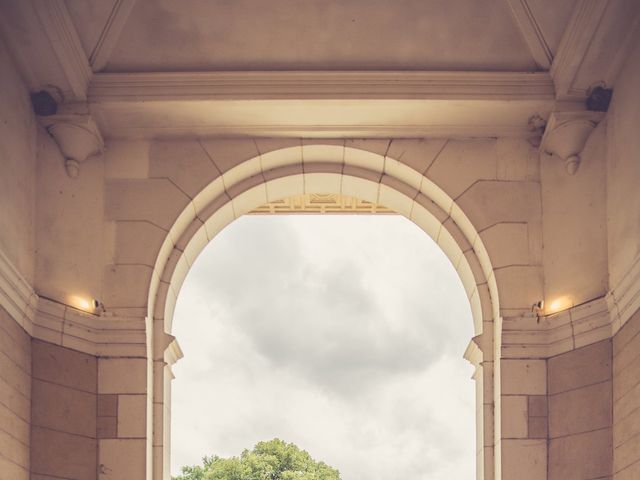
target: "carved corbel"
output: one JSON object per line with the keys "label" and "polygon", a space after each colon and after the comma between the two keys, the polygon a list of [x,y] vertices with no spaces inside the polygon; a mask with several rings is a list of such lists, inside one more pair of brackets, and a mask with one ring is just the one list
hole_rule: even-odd
{"label": "carved corbel", "polygon": [[174,336],[164,333],[164,342],[166,345],[164,356],[165,362],[170,366],[174,365],[177,361],[183,358],[183,353],[176,338]]}
{"label": "carved corbel", "polygon": [[90,157],[101,154],[104,150],[104,142],[98,127],[84,103],[77,105],[65,105],[54,115],[39,117],[41,123],[56,142],[65,160],[65,169],[69,177],[74,178],[78,177],[80,169],[80,164]]}
{"label": "carved corbel", "polygon": [[540,151],[552,155],[556,155],[564,161],[567,173],[571,175],[575,174],[580,164],[580,155],[591,133],[604,116],[604,112],[582,111],[574,112],[553,112],[550,116],[540,146]]}

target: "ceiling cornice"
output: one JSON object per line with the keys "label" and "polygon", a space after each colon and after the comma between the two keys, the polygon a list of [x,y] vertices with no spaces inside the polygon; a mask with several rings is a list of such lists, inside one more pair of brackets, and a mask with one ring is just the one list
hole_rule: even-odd
{"label": "ceiling cornice", "polygon": [[63,0],[32,0],[35,10],[63,71],[75,100],[86,100],[86,93],[92,74],[87,58],[72,20]]}
{"label": "ceiling cornice", "polygon": [[551,50],[545,39],[541,29],[527,1],[528,0],[506,0],[509,5],[518,27],[534,59],[539,67],[543,70],[547,70],[550,68],[553,58]]}
{"label": "ceiling cornice", "polygon": [[520,138],[528,138],[538,135],[527,125],[505,125],[497,122],[485,125],[470,124],[466,125],[454,125],[444,124],[422,125],[377,124],[363,125],[324,124],[304,125],[296,123],[280,125],[268,124],[254,125],[237,124],[225,125],[188,125],[159,127],[154,125],[111,125],[106,129],[108,137],[113,139],[132,138],[217,137],[231,138],[236,137],[289,137],[312,138],[467,138],[509,137]]}
{"label": "ceiling cornice", "polygon": [[558,99],[581,98],[587,95],[585,91],[574,87],[576,77],[604,15],[609,0],[579,0],[569,23],[565,30],[556,55],[552,64],[550,72],[555,82]]}
{"label": "ceiling cornice", "polygon": [[92,70],[95,72],[102,70],[107,64],[112,52],[115,47],[127,20],[137,0],[116,0],[116,1],[91,55],[89,60]]}
{"label": "ceiling cornice", "polygon": [[264,72],[249,71],[245,72],[192,72],[148,73],[103,73],[95,74],[89,86],[89,102],[125,101],[222,100],[309,99],[418,99],[483,100],[516,100],[553,99],[555,95],[552,79],[547,72],[475,72],[371,71],[274,71]]}

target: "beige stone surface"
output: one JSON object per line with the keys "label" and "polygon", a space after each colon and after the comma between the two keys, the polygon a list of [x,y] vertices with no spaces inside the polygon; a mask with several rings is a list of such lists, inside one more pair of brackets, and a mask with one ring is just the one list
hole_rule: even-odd
{"label": "beige stone surface", "polygon": [[149,150],[149,178],[168,178],[186,194],[191,198],[195,197],[204,187],[221,175],[215,164],[199,141],[195,140],[185,141],[156,141],[151,143]]}
{"label": "beige stone surface", "polygon": [[64,478],[80,478],[90,480],[96,479],[96,440],[89,438],[39,427],[33,425],[31,436],[31,469],[33,473]]}
{"label": "beige stone surface", "polygon": [[503,395],[501,399],[501,416],[502,438],[528,438],[528,412],[527,405],[528,403],[527,396],[507,396]]}
{"label": "beige stone surface", "polygon": [[592,385],[549,396],[549,436],[553,438],[610,427],[612,420],[612,385],[610,380]]}
{"label": "beige stone surface", "polygon": [[11,461],[4,458],[0,457],[0,470],[3,480],[16,479],[27,479],[32,478],[29,474],[29,470]]}
{"label": "beige stone surface", "polygon": [[147,302],[148,296],[148,290],[147,286],[151,279],[153,271],[153,267],[141,264],[112,264],[104,268],[104,277],[106,284],[102,297],[102,301],[113,308],[116,307],[137,307],[144,308]]}
{"label": "beige stone surface", "polygon": [[96,438],[96,395],[71,388],[39,380],[34,380],[32,386],[32,399],[31,420],[32,424],[50,429],[87,437]]}
{"label": "beige stone surface", "polygon": [[3,233],[0,237],[0,250],[5,254],[28,281],[33,282],[35,271],[35,258],[32,253],[36,242],[34,227],[36,219],[36,206],[34,201],[36,193],[36,144],[37,126],[27,93],[27,88],[21,80],[19,72],[13,66],[9,51],[4,41],[0,47],[0,62],[4,67],[0,76],[0,85],[3,93],[0,97],[0,110],[7,113],[2,116],[3,120],[0,124],[0,138],[8,140],[0,142],[0,158],[2,158],[3,173],[0,177],[0,229]]}
{"label": "beige stone surface", "polygon": [[539,221],[541,215],[539,183],[531,182],[507,182],[487,180],[481,181],[475,183],[458,198],[457,203],[479,231],[501,222],[524,222]]}
{"label": "beige stone surface", "polygon": [[145,475],[145,468],[146,454],[145,441],[141,439],[101,439],[99,442],[99,464],[103,466],[101,472],[98,476],[98,480],[106,480],[111,478],[124,479],[142,479]]}
{"label": "beige stone surface", "polygon": [[497,171],[496,177],[500,180],[514,181],[531,180],[539,180],[539,160],[538,153],[533,145],[526,140],[513,138],[498,138],[496,141]]}
{"label": "beige stone surface", "polygon": [[[309,2],[295,6],[276,0],[264,11],[255,0],[218,3],[118,2],[66,2],[3,2],[0,14],[0,271],[0,480],[91,479],[161,479],[168,467],[170,398],[162,375],[147,383],[144,317],[156,336],[151,351],[161,359],[181,285],[201,249],[227,224],[260,205],[295,193],[346,194],[392,207],[424,229],[451,258],[470,298],[483,370],[479,468],[492,478],[495,458],[503,479],[640,478],[640,332],[640,237],[638,180],[640,52],[637,40],[638,7],[633,1],[589,2],[559,1],[551,7],[541,0],[483,3],[455,0],[439,7],[415,0],[401,0],[391,8],[382,2]],[[78,121],[78,111],[93,118],[105,138],[105,152],[82,161],[78,178],[68,178],[60,146],[33,115],[29,94],[46,86],[62,96],[56,121]],[[561,159],[544,154],[536,147],[545,120],[583,114],[586,89],[599,84],[614,88],[613,102],[601,122],[579,146],[580,169],[567,176]],[[102,300],[108,312],[103,316],[73,314],[68,305],[77,297]],[[542,299],[549,306],[562,297],[571,310],[537,320],[531,306]],[[146,427],[147,390],[155,392],[154,433],[163,443],[152,448]],[[322,3],[323,22],[308,12]],[[159,35],[158,23],[177,27]],[[74,350],[100,352],[100,360]],[[147,453],[156,469],[146,473]]]}
{"label": "beige stone surface", "polygon": [[537,395],[545,395],[547,392],[547,370],[546,361],[542,360],[501,360],[501,387],[503,395],[516,395],[520,394]]}
{"label": "beige stone surface", "polygon": [[105,417],[116,417],[118,410],[118,395],[112,394],[99,394],[97,398],[97,415]]}
{"label": "beige stone surface", "polygon": [[348,149],[352,149],[354,151],[363,151],[376,154],[384,157],[389,151],[392,140],[384,138],[351,138],[349,139],[344,139],[345,149],[345,164],[348,153]]}
{"label": "beige stone surface", "polygon": [[118,395],[118,411],[117,430],[119,438],[144,438],[146,433],[146,395]]}
{"label": "beige stone surface", "polygon": [[502,298],[501,307],[505,310],[530,311],[533,304],[543,298],[543,270],[541,266],[533,265],[519,266],[521,265],[512,265],[495,270],[495,279],[499,290],[502,294]]}
{"label": "beige stone surface", "polygon": [[100,439],[118,438],[117,421],[117,417],[97,417],[97,430],[96,437]]}
{"label": "beige stone surface", "polygon": [[[125,28],[108,66],[108,70],[121,71],[142,68],[146,71],[169,70],[216,70],[313,69],[427,69],[446,70],[455,67],[496,70],[507,67],[526,70],[534,68],[534,63],[506,5],[499,4],[481,8],[473,2],[459,0],[440,8],[412,0],[401,0],[390,13],[386,5],[373,4],[360,0],[345,5],[334,1],[293,5],[282,1],[274,1],[268,11],[260,8],[261,2],[247,1],[217,7],[190,1],[185,8],[144,2],[134,9],[130,23]],[[172,37],[166,38],[155,31],[155,24],[168,17],[175,19],[177,26]],[[328,36],[316,20],[319,5],[323,6],[323,24],[332,25],[333,35]],[[565,16],[544,23],[552,28],[566,21]],[[81,14],[83,8],[75,7],[74,12],[80,22],[88,16]],[[274,39],[271,29],[274,24],[280,26],[280,34]],[[83,36],[90,45],[90,33],[83,29]],[[489,19],[479,25],[474,19],[479,17]],[[309,42],[299,41],[305,38],[315,38]],[[354,17],[359,20],[355,25],[350,21]]]}
{"label": "beige stone surface", "polygon": [[[452,198],[456,199],[466,191],[470,186],[479,181],[486,180],[494,180],[496,176],[496,163],[497,159],[495,145],[495,140],[480,140],[466,141],[450,140],[443,148],[426,172],[427,176],[449,194]],[[452,171],[456,171],[456,175],[451,175]]]}
{"label": "beige stone surface", "polygon": [[505,480],[532,480],[545,479],[547,474],[547,446],[545,440],[525,440],[507,439],[501,441],[502,453],[502,478]]}
{"label": "beige stone surface", "polygon": [[284,139],[270,139],[269,141],[262,139],[256,139],[256,143],[258,147],[267,150],[260,153],[260,159],[263,172],[267,172],[276,168],[291,165],[296,165],[302,168],[302,146],[300,140]]}
{"label": "beige stone surface", "polygon": [[603,341],[571,352],[550,358],[548,362],[549,370],[549,393],[554,394],[609,380],[612,372],[611,341]]}
{"label": "beige stone surface", "polygon": [[116,140],[106,141],[106,148],[104,156],[105,174],[105,179],[130,178],[135,178],[144,179],[149,177],[149,153],[152,142],[145,140],[132,141]]}
{"label": "beige stone surface", "polygon": [[528,413],[530,417],[539,417],[548,415],[548,397],[543,395],[529,395],[528,398]]}
{"label": "beige stone surface", "polygon": [[33,378],[43,380],[90,393],[97,393],[97,383],[96,378],[97,366],[96,357],[40,341],[34,339],[33,344]]}
{"label": "beige stone surface", "polygon": [[1,306],[0,308],[0,463],[0,479],[5,480],[13,479],[20,480],[27,479],[30,466],[30,433],[31,373],[31,342],[29,337],[13,320]]}
{"label": "beige stone surface", "polygon": [[135,358],[100,358],[98,361],[98,392],[101,394],[114,394],[118,393],[141,394],[146,393],[146,360]]}
{"label": "beige stone surface", "polygon": [[637,189],[635,180],[640,176],[640,165],[634,160],[640,148],[640,139],[637,134],[638,116],[637,102],[638,98],[636,86],[640,80],[640,44],[636,43],[634,49],[629,55],[621,72],[616,87],[616,95],[612,102],[607,121],[606,188],[607,196],[607,244],[609,263],[610,287],[615,288],[625,276],[640,252],[640,226],[631,216],[619,214],[621,212],[632,212],[640,210],[640,194]]}
{"label": "beige stone surface", "polygon": [[549,480],[558,480],[570,478],[605,478],[612,473],[611,448],[611,428],[602,429],[550,440],[549,447]]}
{"label": "beige stone surface", "polygon": [[614,391],[613,414],[613,463],[616,480],[634,478],[640,471],[640,405],[640,353],[637,348],[637,340],[640,336],[640,315],[636,314],[627,323],[613,338],[613,379]]}
{"label": "beige stone surface", "polygon": [[36,277],[34,287],[41,292],[47,292],[47,297],[68,304],[70,296],[77,295],[89,298],[99,298],[103,288],[101,270],[112,249],[112,239],[105,224],[104,207],[104,164],[100,162],[86,162],[82,167],[82,181],[74,182],[61,167],[64,160],[52,138],[43,133],[38,140],[38,157],[37,196],[35,200],[38,206],[35,227],[37,255],[36,260]]}
{"label": "beige stone surface", "polygon": [[188,197],[177,187],[166,178],[141,180],[137,179],[117,180],[110,180],[106,182],[105,197],[105,213],[107,218],[113,220],[147,220],[168,231],[175,219],[189,201]]}
{"label": "beige stone surface", "polygon": [[[558,297],[569,295],[573,304],[577,305],[607,293],[607,256],[605,183],[601,181],[605,176],[605,165],[601,160],[605,155],[605,132],[604,125],[600,125],[592,134],[582,154],[582,159],[579,172],[573,176],[564,175],[564,164],[558,158],[544,155],[540,158],[542,181],[542,207],[545,213],[542,225],[545,245],[543,259],[547,273],[545,277],[545,298],[551,300]],[[571,285],[571,290],[567,292],[567,285]]]}
{"label": "beige stone surface", "polygon": [[528,417],[528,438],[537,439],[546,439],[548,436],[548,417]]}
{"label": "beige stone surface", "polygon": [[215,164],[220,172],[225,173],[245,161],[259,156],[259,152],[253,139],[214,139],[202,141],[201,144]]}
{"label": "beige stone surface", "polygon": [[388,147],[387,153],[388,157],[392,158],[404,164],[422,174],[426,172],[445,147],[447,143],[447,139],[393,139]]}
{"label": "beige stone surface", "polygon": [[119,221],[115,223],[115,254],[113,260],[113,264],[120,264],[141,263],[147,266],[154,267],[159,250],[167,235],[166,231],[153,223],[146,221]]}
{"label": "beige stone surface", "polygon": [[[529,253],[530,247],[529,225],[524,222],[516,223],[501,223],[493,225],[478,233],[486,245],[496,245],[500,244],[502,248],[492,250],[492,262],[495,268],[497,268],[514,265],[527,265],[533,263]],[[503,238],[509,238],[509,242],[502,242]]]}

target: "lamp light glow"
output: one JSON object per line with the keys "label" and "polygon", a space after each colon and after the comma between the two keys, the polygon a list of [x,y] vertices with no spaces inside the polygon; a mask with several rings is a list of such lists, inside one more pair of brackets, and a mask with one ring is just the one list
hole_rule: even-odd
{"label": "lamp light glow", "polygon": [[556,313],[567,309],[572,307],[573,303],[570,297],[566,296],[562,296],[556,298],[549,303],[547,309],[546,308],[548,314]]}
{"label": "lamp light glow", "polygon": [[88,312],[93,312],[93,307],[92,302],[88,298],[77,295],[69,296],[69,304],[81,310]]}

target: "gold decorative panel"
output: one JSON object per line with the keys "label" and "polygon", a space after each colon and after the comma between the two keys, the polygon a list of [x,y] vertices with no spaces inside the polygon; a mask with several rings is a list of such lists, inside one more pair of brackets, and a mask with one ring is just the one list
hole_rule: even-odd
{"label": "gold decorative panel", "polygon": [[395,214],[395,212],[385,207],[352,197],[344,195],[332,194],[305,194],[286,198],[263,205],[250,212],[250,214],[363,214]]}

